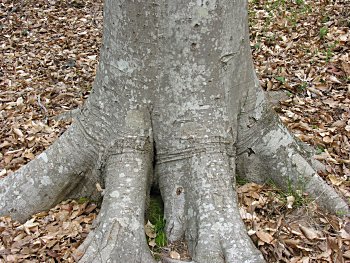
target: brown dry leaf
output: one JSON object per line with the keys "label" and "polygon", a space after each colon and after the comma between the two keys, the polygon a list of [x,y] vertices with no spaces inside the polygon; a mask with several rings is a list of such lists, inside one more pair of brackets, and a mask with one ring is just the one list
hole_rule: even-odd
{"label": "brown dry leaf", "polygon": [[145,229],[145,234],[150,238],[155,238],[156,236],[156,234],[154,228],[154,224],[153,226],[149,220],[145,225],[144,227]]}
{"label": "brown dry leaf", "polygon": [[34,222],[35,220],[35,218],[33,218],[25,222],[25,224],[24,224],[20,227],[17,228],[20,229],[24,229],[27,234],[30,235],[31,233],[31,231],[30,230],[35,227],[39,225],[39,223],[38,222]]}
{"label": "brown dry leaf", "polygon": [[250,192],[255,193],[259,191],[259,188],[260,190],[262,186],[254,183],[250,183],[246,184],[238,188],[238,193],[243,193]]}
{"label": "brown dry leaf", "polygon": [[31,160],[32,160],[36,157],[35,156],[32,152],[28,151],[25,151],[23,155],[23,157],[25,157]]}
{"label": "brown dry leaf", "polygon": [[153,248],[154,247],[156,246],[156,243],[154,238],[151,238],[148,243],[149,246]]}
{"label": "brown dry leaf", "polygon": [[343,255],[345,258],[350,259],[350,250],[348,250],[344,252]]}
{"label": "brown dry leaf", "polygon": [[17,128],[13,128],[14,133],[20,137],[24,137],[24,136],[21,130]]}
{"label": "brown dry leaf", "polygon": [[256,231],[256,234],[259,239],[266,243],[270,244],[274,239],[270,234],[260,229]]}
{"label": "brown dry leaf", "polygon": [[296,247],[304,251],[309,252],[313,252],[313,249],[311,248],[306,247],[298,245]]}
{"label": "brown dry leaf", "polygon": [[312,228],[304,227],[306,226],[299,225],[299,227],[301,231],[307,239],[312,240],[313,240],[319,237],[317,231]]}
{"label": "brown dry leaf", "polygon": [[294,208],[293,207],[293,205],[295,201],[295,197],[293,196],[287,196],[286,200],[287,198],[287,207],[290,209]]}
{"label": "brown dry leaf", "polygon": [[[82,209],[89,206],[86,204],[78,204],[77,202],[68,200],[46,212],[42,212],[35,215],[23,225],[13,221],[9,218],[4,217],[0,218],[0,228],[2,231],[2,235],[0,239],[0,248],[6,245],[9,249],[7,254],[16,255],[19,263],[23,259],[30,260],[27,262],[55,262],[53,258],[57,261],[74,262],[73,257],[74,248],[78,246],[86,235],[82,235],[90,230],[91,221],[90,225],[83,223],[77,218],[72,221],[59,222],[54,220],[62,213],[66,213],[67,206],[75,207],[78,206]],[[4,232],[7,232],[14,239],[4,239]],[[90,217],[92,215],[96,216],[95,212],[86,216]],[[35,260],[40,257],[40,260]]]}
{"label": "brown dry leaf", "polygon": [[181,257],[179,253],[175,251],[171,251],[169,255],[170,257],[170,258],[178,260],[182,259],[181,258]]}
{"label": "brown dry leaf", "polygon": [[2,176],[6,175],[7,171],[6,169],[2,169],[0,172],[0,177],[4,177]]}
{"label": "brown dry leaf", "polygon": [[326,136],[321,139],[326,143],[332,143],[333,142],[333,138],[329,136]]}
{"label": "brown dry leaf", "polygon": [[330,175],[329,173],[328,178],[331,182],[332,184],[336,186],[340,186],[343,182],[344,183],[345,180],[343,179],[338,177],[338,176],[331,174]]}
{"label": "brown dry leaf", "polygon": [[347,77],[350,77],[350,62],[342,61],[341,64],[342,68],[345,73]]}
{"label": "brown dry leaf", "polygon": [[335,83],[342,84],[341,80],[340,82],[338,78],[334,76],[331,76],[329,77],[330,81],[331,81]]}

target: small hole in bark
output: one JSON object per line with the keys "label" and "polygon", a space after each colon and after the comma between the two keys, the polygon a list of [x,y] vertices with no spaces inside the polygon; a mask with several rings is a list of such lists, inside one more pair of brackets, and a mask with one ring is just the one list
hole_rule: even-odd
{"label": "small hole in bark", "polygon": [[252,156],[250,155],[255,154],[254,150],[252,148],[248,148],[248,156]]}
{"label": "small hole in bark", "polygon": [[178,187],[176,190],[176,194],[179,195],[183,192],[183,188],[182,187]]}
{"label": "small hole in bark", "polygon": [[251,122],[257,122],[257,119],[254,117],[250,116],[249,119]]}
{"label": "small hole in bark", "polygon": [[193,50],[191,51],[196,50],[197,46],[197,44],[196,43],[192,43],[191,46],[191,50]]}
{"label": "small hole in bark", "polygon": [[249,119],[249,123],[247,125],[248,128],[250,128],[254,125],[253,124],[257,122],[257,118],[256,120],[255,118],[251,116],[247,119]]}
{"label": "small hole in bark", "polygon": [[194,25],[195,30],[196,29],[198,29],[200,25],[197,23]]}

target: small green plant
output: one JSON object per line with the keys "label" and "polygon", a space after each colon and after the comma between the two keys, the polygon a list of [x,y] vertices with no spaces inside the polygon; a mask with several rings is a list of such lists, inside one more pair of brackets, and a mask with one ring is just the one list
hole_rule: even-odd
{"label": "small green plant", "polygon": [[297,90],[300,92],[306,91],[305,90],[308,84],[306,83],[308,82],[302,82],[301,84],[297,86]]}
{"label": "small green plant", "polygon": [[293,207],[300,207],[310,202],[310,199],[304,194],[305,186],[306,184],[304,180],[300,178],[295,182],[293,182],[289,177],[287,180],[287,189],[283,190],[277,187],[275,183],[272,179],[269,179],[267,183],[269,185],[275,190],[278,195],[279,198],[287,207],[291,196],[292,198],[293,196]]}
{"label": "small green plant", "polygon": [[296,16],[295,13],[294,14],[293,12],[291,16],[287,18],[288,22],[290,23],[292,28],[294,28],[298,25],[297,24],[298,21]]}
{"label": "small green plant", "polygon": [[272,22],[271,16],[272,16],[269,12],[269,16],[265,18],[265,22],[263,28],[263,30],[261,31],[265,32],[269,32],[269,28]]}
{"label": "small green plant", "polygon": [[339,217],[346,215],[347,213],[347,211],[343,210],[339,210],[336,212],[337,216],[341,216]]}
{"label": "small green plant", "polygon": [[167,241],[165,231],[164,232],[166,221],[165,223],[165,219],[161,216],[157,220],[154,225],[155,229],[156,236],[155,241],[158,247],[163,247],[167,245]]}
{"label": "small green plant", "polygon": [[320,39],[324,39],[324,38],[328,33],[328,28],[326,27],[322,27],[319,32],[319,35]]}
{"label": "small green plant", "polygon": [[334,53],[334,49],[335,49],[339,42],[335,41],[337,42],[335,42],[332,44],[328,45],[328,48],[327,46],[325,53],[324,51],[326,58],[326,62],[330,62],[328,61],[333,57]]}
{"label": "small green plant", "polygon": [[293,97],[293,93],[287,90],[286,93],[286,94],[289,98]]}
{"label": "small green plant", "polygon": [[303,5],[304,4],[304,0],[296,0],[296,4],[299,5]]}
{"label": "small green plant", "polygon": [[259,42],[257,43],[253,46],[253,49],[256,50],[260,49],[261,43]]}
{"label": "small green plant", "polygon": [[150,198],[149,206],[148,211],[148,219],[153,226],[155,236],[154,240],[156,244],[155,250],[156,249],[167,245],[167,241],[165,231],[165,224],[163,203],[162,199],[160,195],[151,195]]}
{"label": "small green plant", "polygon": [[285,84],[286,80],[285,81],[285,77],[281,76],[278,76],[274,78],[279,81],[280,82],[282,83],[280,84]]}
{"label": "small green plant", "polygon": [[302,4],[302,8],[301,9],[302,13],[306,14],[311,13],[312,13],[312,9],[311,5],[306,4]]}
{"label": "small green plant", "polygon": [[266,39],[266,43],[269,45],[273,45],[274,44],[276,40],[276,36],[274,34],[271,34],[267,35]]}
{"label": "small green plant", "polygon": [[271,6],[273,8],[271,9],[276,9],[276,8],[285,6],[286,2],[285,0],[276,0],[278,1],[274,1]]}
{"label": "small green plant", "polygon": [[321,145],[318,145],[316,148],[316,154],[321,154],[325,151],[325,147]]}
{"label": "small green plant", "polygon": [[328,49],[327,49],[325,53],[326,55],[326,62],[329,62],[332,57],[333,57],[333,53],[332,50]]}
{"label": "small green plant", "polygon": [[79,197],[81,198],[77,199],[78,204],[81,204],[91,201],[89,198],[85,197]]}
{"label": "small green plant", "polygon": [[304,6],[306,10],[307,13],[312,13],[313,10],[311,5],[308,4]]}
{"label": "small green plant", "polygon": [[236,176],[236,184],[241,186],[247,184],[249,181],[245,178],[238,176]]}
{"label": "small green plant", "polygon": [[327,16],[323,16],[321,20],[322,23],[325,23],[329,21],[330,19],[330,17],[326,15]]}

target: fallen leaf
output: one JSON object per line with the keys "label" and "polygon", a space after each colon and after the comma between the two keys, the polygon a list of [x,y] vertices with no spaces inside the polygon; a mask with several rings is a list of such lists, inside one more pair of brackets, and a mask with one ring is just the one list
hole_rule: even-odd
{"label": "fallen leaf", "polygon": [[149,220],[146,225],[145,223],[144,229],[145,227],[145,234],[150,238],[155,238],[156,236],[155,230],[154,228],[154,224],[153,226]]}
{"label": "fallen leaf", "polygon": [[182,259],[181,258],[179,253],[175,251],[171,251],[169,255],[170,255],[170,258],[178,260]]}
{"label": "fallen leaf", "polygon": [[350,62],[348,62],[342,61],[341,63],[343,71],[344,71],[348,78],[349,76],[350,78]]}
{"label": "fallen leaf", "polygon": [[148,243],[149,246],[154,247],[156,246],[156,243],[154,238],[150,239],[150,241]]}
{"label": "fallen leaf", "polygon": [[293,208],[293,205],[295,201],[295,197],[293,196],[289,196],[285,199],[287,199],[287,206],[289,209]]}
{"label": "fallen leaf", "polygon": [[270,244],[273,240],[274,238],[268,233],[262,230],[257,230],[256,233],[257,237],[264,242]]}
{"label": "fallen leaf", "polygon": [[2,177],[2,176],[6,175],[7,172],[6,169],[2,169],[0,172],[0,177]]}
{"label": "fallen leaf", "polygon": [[301,231],[307,239],[312,240],[313,240],[319,237],[317,233],[314,229],[310,228],[300,225],[299,226],[299,227]]}
{"label": "fallen leaf", "polygon": [[24,137],[24,136],[21,130],[17,128],[13,128],[14,133],[20,137]]}
{"label": "fallen leaf", "polygon": [[345,180],[339,177],[332,174],[330,174],[329,176],[328,174],[328,179],[330,180],[333,185],[338,186],[342,184]]}

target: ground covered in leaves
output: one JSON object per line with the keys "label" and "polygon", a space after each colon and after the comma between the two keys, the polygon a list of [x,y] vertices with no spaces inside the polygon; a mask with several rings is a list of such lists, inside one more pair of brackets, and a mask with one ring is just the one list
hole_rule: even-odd
{"label": "ground covered in leaves", "polygon": [[[267,92],[282,120],[300,139],[316,147],[318,159],[327,166],[321,174],[350,204],[350,2],[346,0],[340,1],[317,0],[313,1],[299,0],[249,0],[251,43],[255,64],[263,87]],[[0,7],[0,177],[6,176],[25,164],[46,148],[66,129],[69,121],[55,119],[58,115],[81,105],[91,89],[98,60],[102,29],[102,0],[28,0],[18,1],[2,0]],[[269,262],[350,262],[350,220],[339,215],[330,215],[320,211],[301,189],[297,191],[282,192],[271,184],[265,186],[241,182],[238,191],[241,208],[241,215],[246,224],[249,234]],[[74,251],[86,236],[97,213],[95,204],[86,200],[72,200],[61,203],[49,211],[35,215],[23,225],[12,221],[7,217],[0,218],[0,262],[74,262]],[[148,224],[146,233],[154,255],[165,253],[174,258],[188,258],[185,244],[181,243],[160,248],[162,232],[157,225]]]}

